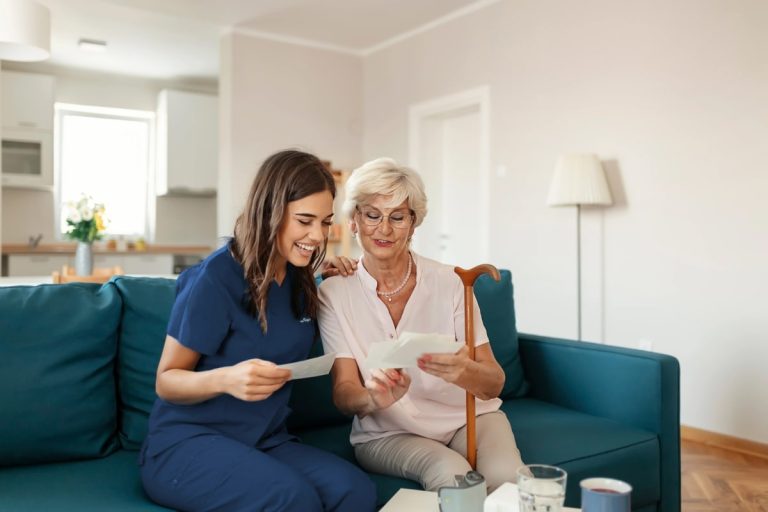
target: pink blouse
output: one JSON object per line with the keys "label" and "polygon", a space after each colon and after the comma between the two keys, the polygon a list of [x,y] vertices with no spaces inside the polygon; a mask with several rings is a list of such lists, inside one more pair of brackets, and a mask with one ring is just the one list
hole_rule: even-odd
{"label": "pink blouse", "polygon": [[[370,371],[363,368],[370,344],[397,338],[402,331],[447,334],[464,342],[464,292],[462,283],[452,267],[412,253],[416,267],[416,285],[406,305],[400,323],[395,327],[386,307],[377,296],[375,279],[366,271],[363,258],[359,263],[355,274],[347,277],[339,276],[326,279],[319,288],[320,303],[319,322],[325,353],[335,352],[337,358],[355,359],[363,379],[368,380],[371,376]],[[400,400],[391,406],[362,418],[354,417],[350,440],[353,445],[401,433],[412,433],[445,443],[449,442],[457,430],[466,424],[465,390],[415,368],[407,369],[412,381],[409,390]],[[474,304],[475,346],[489,342],[482,320],[480,310],[475,299]],[[476,399],[476,411],[478,415],[498,410],[502,402],[497,398],[487,400]]]}

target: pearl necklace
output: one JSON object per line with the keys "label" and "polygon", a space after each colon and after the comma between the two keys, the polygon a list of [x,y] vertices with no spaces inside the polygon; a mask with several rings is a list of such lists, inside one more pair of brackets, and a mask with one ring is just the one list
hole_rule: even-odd
{"label": "pearl necklace", "polygon": [[389,302],[392,302],[392,297],[400,292],[404,288],[408,281],[410,277],[412,270],[412,258],[409,252],[409,259],[408,264],[407,271],[403,280],[394,290],[390,291],[377,291],[378,295],[384,298]]}

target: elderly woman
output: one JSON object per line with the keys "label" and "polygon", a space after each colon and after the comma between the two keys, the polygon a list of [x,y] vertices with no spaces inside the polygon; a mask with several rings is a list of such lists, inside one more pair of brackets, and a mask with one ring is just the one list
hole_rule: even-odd
{"label": "elderly woman", "polygon": [[446,334],[465,342],[463,284],[450,266],[419,256],[408,247],[415,230],[425,218],[427,200],[419,174],[386,158],[371,161],[354,171],[347,182],[344,209],[350,220],[350,227],[363,252],[359,263],[341,258],[331,263],[339,276],[326,279],[319,288],[320,305],[319,322],[325,351],[337,353],[332,371],[334,404],[343,412],[355,416],[350,438],[359,463],[367,470],[416,480],[428,491],[455,485],[454,475],[464,474],[471,469],[466,459],[465,389],[476,396],[478,446],[477,469],[485,477],[490,491],[515,477],[515,471],[522,463],[507,416],[500,410],[499,394],[506,378],[492,351],[477,306],[474,313],[476,360],[470,360],[466,346],[454,354],[422,354],[416,370],[393,369],[367,370],[363,364],[373,343],[395,339],[404,331]]}

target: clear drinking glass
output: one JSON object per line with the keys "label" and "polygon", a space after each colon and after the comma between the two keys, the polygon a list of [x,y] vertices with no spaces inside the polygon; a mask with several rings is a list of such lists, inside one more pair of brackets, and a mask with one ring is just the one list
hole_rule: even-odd
{"label": "clear drinking glass", "polygon": [[520,512],[560,512],[564,503],[567,473],[560,468],[546,465],[533,464],[520,467],[517,472],[517,482],[519,493]]}

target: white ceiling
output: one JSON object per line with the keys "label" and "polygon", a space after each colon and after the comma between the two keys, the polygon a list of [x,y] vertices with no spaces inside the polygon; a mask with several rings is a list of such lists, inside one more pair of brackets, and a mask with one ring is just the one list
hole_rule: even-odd
{"label": "white ceiling", "polygon": [[[50,65],[171,80],[199,80],[214,79],[218,76],[219,40],[223,33],[233,29],[248,34],[318,45],[361,55],[382,44],[443,18],[481,7],[497,0],[37,0],[50,7],[52,29]],[[104,40],[109,44],[106,53],[87,53],[78,49],[77,42],[80,38]]]}

